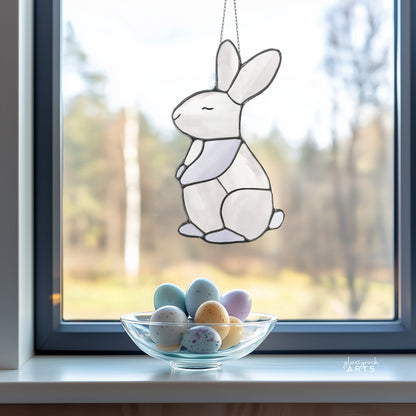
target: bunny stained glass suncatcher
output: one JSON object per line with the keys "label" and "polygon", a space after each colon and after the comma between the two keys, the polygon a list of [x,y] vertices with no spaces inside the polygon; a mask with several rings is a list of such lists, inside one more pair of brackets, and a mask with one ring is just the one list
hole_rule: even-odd
{"label": "bunny stained glass suncatcher", "polygon": [[271,84],[280,66],[281,58],[280,50],[268,49],[257,54],[243,64],[238,51],[230,40],[226,40],[220,44],[216,58],[216,84],[213,89],[200,91],[184,99],[173,111],[172,118],[176,127],[191,139],[191,144],[185,158],[175,173],[181,186],[184,207],[188,218],[177,230],[184,236],[201,238],[210,243],[232,243],[253,241],[263,235],[266,231],[279,228],[284,220],[284,211],[274,208],[273,196],[269,179],[264,169],[241,136],[241,114],[245,103],[265,90]]}

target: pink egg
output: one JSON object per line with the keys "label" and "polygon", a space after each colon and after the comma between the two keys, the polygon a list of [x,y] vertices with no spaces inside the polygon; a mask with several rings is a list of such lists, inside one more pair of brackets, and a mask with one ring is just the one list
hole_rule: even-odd
{"label": "pink egg", "polygon": [[221,302],[228,312],[230,316],[236,317],[242,321],[246,319],[250,312],[251,306],[251,298],[248,292],[240,289],[235,289],[225,293],[222,297]]}

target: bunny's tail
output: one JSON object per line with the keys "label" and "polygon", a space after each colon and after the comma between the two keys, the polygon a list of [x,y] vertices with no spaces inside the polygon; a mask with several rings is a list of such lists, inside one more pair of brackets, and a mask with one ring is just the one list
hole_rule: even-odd
{"label": "bunny's tail", "polygon": [[285,215],[283,211],[279,209],[276,209],[273,214],[270,221],[269,225],[269,229],[276,229],[280,227],[282,225]]}

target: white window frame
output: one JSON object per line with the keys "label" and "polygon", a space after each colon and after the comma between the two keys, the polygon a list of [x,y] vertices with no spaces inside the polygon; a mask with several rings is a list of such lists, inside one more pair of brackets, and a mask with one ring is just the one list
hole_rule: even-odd
{"label": "white window frame", "polygon": [[0,81],[0,196],[0,266],[0,368],[13,369],[18,368],[34,354],[34,302],[33,279],[33,151],[33,96],[32,92],[33,66],[33,0],[5,0],[0,2],[0,54],[1,58]]}

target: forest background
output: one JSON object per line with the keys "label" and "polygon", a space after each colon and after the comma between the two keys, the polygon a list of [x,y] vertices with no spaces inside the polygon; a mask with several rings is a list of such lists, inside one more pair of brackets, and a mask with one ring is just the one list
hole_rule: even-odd
{"label": "forest background", "polygon": [[[157,124],[141,106],[130,103],[113,108],[105,88],[111,81],[102,68],[94,67],[77,34],[77,26],[68,19],[64,30],[63,90],[68,91],[70,76],[77,75],[80,87],[64,94],[63,119],[63,193],[64,319],[118,319],[122,313],[153,309],[153,292],[160,283],[173,282],[185,289],[194,278],[203,276],[213,280],[223,292],[233,288],[242,288],[252,293],[254,310],[278,314],[279,319],[392,319],[394,315],[394,157],[393,22],[384,2],[369,0],[330,1],[323,14],[324,42],[320,73],[328,84],[328,117],[325,126],[328,139],[323,145],[319,140],[313,125],[295,142],[276,124],[265,134],[250,131],[244,134],[245,139],[268,173],[275,196],[275,205],[287,213],[283,226],[252,243],[218,246],[178,235],[177,228],[185,220],[180,188],[173,175],[189,147],[189,139],[173,129],[169,131]],[[153,92],[162,96],[167,86],[162,85]],[[303,117],[301,113],[294,116],[294,122]]]}

